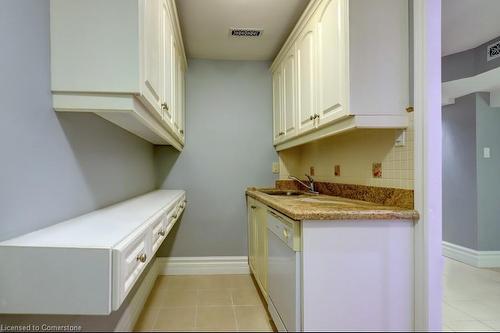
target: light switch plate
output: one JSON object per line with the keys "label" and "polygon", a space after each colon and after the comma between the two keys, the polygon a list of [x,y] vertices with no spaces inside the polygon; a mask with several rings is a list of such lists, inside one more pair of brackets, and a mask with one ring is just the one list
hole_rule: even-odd
{"label": "light switch plate", "polygon": [[491,158],[490,148],[488,147],[484,147],[483,150],[483,157],[486,158]]}
{"label": "light switch plate", "polygon": [[279,163],[277,162],[273,162],[272,165],[272,171],[274,174],[278,174],[279,172]]}

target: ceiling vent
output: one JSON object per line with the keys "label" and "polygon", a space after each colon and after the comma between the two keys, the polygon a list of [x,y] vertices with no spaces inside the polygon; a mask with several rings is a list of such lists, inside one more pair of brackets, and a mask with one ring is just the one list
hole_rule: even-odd
{"label": "ceiling vent", "polygon": [[495,43],[488,45],[487,50],[487,61],[489,61],[494,59],[500,57],[500,41],[495,42]]}
{"label": "ceiling vent", "polygon": [[231,28],[230,31],[229,30],[231,36],[236,37],[252,37],[254,38],[259,37],[263,34],[263,30],[261,29],[245,29],[235,28]]}

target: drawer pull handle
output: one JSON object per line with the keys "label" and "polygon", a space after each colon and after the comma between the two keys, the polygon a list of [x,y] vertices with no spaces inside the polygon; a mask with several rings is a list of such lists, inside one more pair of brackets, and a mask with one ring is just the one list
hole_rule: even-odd
{"label": "drawer pull handle", "polygon": [[143,254],[137,256],[136,260],[141,262],[142,263],[146,262],[147,258],[147,256],[144,252]]}
{"label": "drawer pull handle", "polygon": [[256,209],[257,208],[254,204],[253,206],[252,204],[251,209]]}
{"label": "drawer pull handle", "polygon": [[172,217],[172,219],[176,219],[177,218],[177,214],[174,214]]}
{"label": "drawer pull handle", "polygon": [[161,230],[157,233],[161,236],[165,236],[166,233],[165,230]]}

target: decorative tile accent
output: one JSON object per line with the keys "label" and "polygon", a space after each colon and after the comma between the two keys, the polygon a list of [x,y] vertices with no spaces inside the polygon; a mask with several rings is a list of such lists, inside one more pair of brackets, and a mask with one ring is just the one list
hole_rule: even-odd
{"label": "decorative tile accent", "polygon": [[334,176],[339,177],[340,175],[340,165],[335,165],[334,168]]}
{"label": "decorative tile accent", "polygon": [[373,163],[372,166],[372,174],[374,178],[381,178],[382,176],[382,163],[378,162],[379,163]]}

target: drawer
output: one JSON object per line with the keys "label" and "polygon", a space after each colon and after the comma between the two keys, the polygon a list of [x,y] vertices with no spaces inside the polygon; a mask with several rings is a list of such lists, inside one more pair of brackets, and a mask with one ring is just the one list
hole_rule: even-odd
{"label": "drawer", "polygon": [[154,255],[166,237],[167,233],[166,229],[167,225],[167,212],[163,211],[152,219],[153,221],[151,227],[152,233],[151,237],[152,237],[151,245],[152,243],[152,255]]}
{"label": "drawer", "polygon": [[152,257],[150,249],[150,237],[151,228],[145,228],[121,243],[113,249],[114,273],[115,278],[114,281],[115,285],[113,289],[116,291],[115,295],[113,309],[117,310],[130,291]]}

